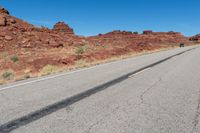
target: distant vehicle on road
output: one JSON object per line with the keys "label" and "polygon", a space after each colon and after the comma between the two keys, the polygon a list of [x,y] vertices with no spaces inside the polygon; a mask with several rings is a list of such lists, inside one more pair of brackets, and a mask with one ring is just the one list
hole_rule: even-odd
{"label": "distant vehicle on road", "polygon": [[178,46],[183,47],[186,45],[183,43],[182,43]]}

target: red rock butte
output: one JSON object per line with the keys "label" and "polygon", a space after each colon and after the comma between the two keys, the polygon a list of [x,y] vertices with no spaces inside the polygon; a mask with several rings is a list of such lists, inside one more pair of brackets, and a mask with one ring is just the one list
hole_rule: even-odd
{"label": "red rock butte", "polygon": [[53,28],[54,31],[62,32],[66,32],[65,33],[70,35],[74,35],[74,33],[73,29],[68,26],[68,25],[63,22],[59,22],[55,24]]}

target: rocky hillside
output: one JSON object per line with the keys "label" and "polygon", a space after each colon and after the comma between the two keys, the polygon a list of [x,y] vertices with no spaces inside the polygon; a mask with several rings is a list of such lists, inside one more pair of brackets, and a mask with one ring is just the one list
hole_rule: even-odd
{"label": "rocky hillside", "polygon": [[190,41],[192,41],[198,43],[200,42],[200,34],[198,34],[192,37],[190,37]]}
{"label": "rocky hillside", "polygon": [[17,18],[10,15],[9,11],[1,7],[0,10],[0,74],[0,80],[16,80],[20,79],[24,77],[37,76],[50,73],[56,69],[55,71],[59,70],[68,69],[78,65],[90,64],[92,62],[97,62],[124,55],[136,53],[148,50],[154,50],[162,48],[166,48],[176,46],[180,43],[184,43],[191,44],[195,39],[184,37],[181,33],[173,32],[153,32],[149,30],[139,34],[136,32],[119,31],[115,31],[104,34],[100,34],[96,36],[86,37],[75,35],[73,29],[63,22],[59,22],[54,25],[53,29],[49,29],[45,27],[37,27],[22,20]]}

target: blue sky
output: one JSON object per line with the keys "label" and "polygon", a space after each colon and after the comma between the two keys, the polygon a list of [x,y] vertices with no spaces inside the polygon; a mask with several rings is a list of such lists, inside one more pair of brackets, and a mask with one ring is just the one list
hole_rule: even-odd
{"label": "blue sky", "polygon": [[114,30],[119,30],[136,31],[141,32],[144,30],[165,31],[178,31],[182,33],[187,36],[191,36],[195,34],[200,33],[200,12],[199,8],[200,4],[200,0],[0,0],[0,4],[6,8],[10,11],[11,15],[18,17],[38,26],[41,25],[51,28],[57,21],[64,21],[67,23],[75,30],[76,34],[89,36],[90,35],[95,35],[99,33],[105,33]]}

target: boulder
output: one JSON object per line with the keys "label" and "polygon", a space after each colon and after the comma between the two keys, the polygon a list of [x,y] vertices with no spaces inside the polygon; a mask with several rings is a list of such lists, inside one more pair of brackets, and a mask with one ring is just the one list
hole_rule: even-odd
{"label": "boulder", "polygon": [[6,34],[5,39],[9,41],[13,39],[11,36],[7,35]]}

